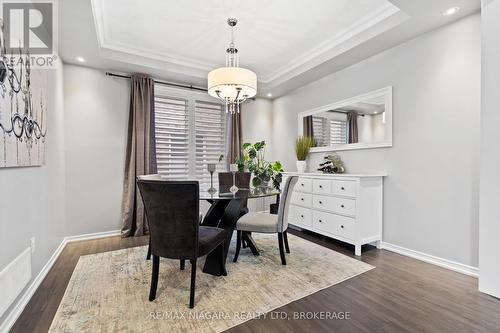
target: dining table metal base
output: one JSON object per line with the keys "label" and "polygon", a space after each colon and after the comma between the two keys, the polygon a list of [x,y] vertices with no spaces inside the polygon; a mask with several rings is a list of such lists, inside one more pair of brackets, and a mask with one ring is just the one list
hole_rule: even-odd
{"label": "dining table metal base", "polygon": [[245,199],[234,199],[228,200],[207,200],[212,204],[202,222],[202,226],[210,226],[222,228],[226,231],[226,240],[224,244],[224,252],[222,256],[217,251],[213,251],[207,255],[203,271],[205,273],[217,276],[225,275],[224,266],[221,260],[226,261],[229,248],[236,224],[245,205]]}
{"label": "dining table metal base", "polygon": [[242,241],[245,242],[246,246],[246,247],[250,248],[251,251],[253,255],[258,256],[260,255],[259,251],[255,242],[252,236],[251,232],[242,231]]}
{"label": "dining table metal base", "polygon": [[[219,276],[224,275],[224,264],[226,261],[229,248],[236,225],[239,218],[248,212],[247,203],[248,199],[252,199],[279,195],[279,191],[273,188],[240,189],[234,193],[230,191],[230,187],[225,188],[220,186],[217,192],[201,191],[199,199],[208,201],[211,205],[200,225],[222,228],[226,231],[226,240],[224,244],[224,250],[222,256],[220,251],[213,251],[207,255],[203,270],[204,273]],[[254,255],[259,255],[258,249],[250,233],[244,231],[242,239],[245,244],[249,247]]]}

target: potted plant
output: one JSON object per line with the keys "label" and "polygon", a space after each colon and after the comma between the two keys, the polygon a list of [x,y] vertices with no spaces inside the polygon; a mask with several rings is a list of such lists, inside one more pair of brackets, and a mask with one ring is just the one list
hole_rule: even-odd
{"label": "potted plant", "polygon": [[237,162],[239,168],[247,168],[253,174],[252,183],[253,187],[260,188],[269,187],[271,181],[272,182],[272,186],[278,190],[281,182],[281,172],[283,171],[281,163],[279,161],[271,162],[265,161],[264,157],[265,155],[265,148],[266,144],[265,141],[260,141],[253,144],[245,143],[242,145],[243,155],[243,159]]}
{"label": "potted plant", "polygon": [[307,165],[306,163],[306,159],[309,153],[310,149],[310,148],[314,146],[314,139],[310,137],[305,136],[301,136],[296,139],[295,145],[295,149],[297,160],[296,164],[297,166],[297,171],[300,173],[304,173],[306,170]]}

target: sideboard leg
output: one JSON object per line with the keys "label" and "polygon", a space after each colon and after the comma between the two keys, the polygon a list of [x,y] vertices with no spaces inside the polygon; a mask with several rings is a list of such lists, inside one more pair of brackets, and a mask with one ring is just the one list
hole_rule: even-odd
{"label": "sideboard leg", "polygon": [[355,247],[355,255],[357,256],[361,256],[361,246],[360,244],[356,244]]}

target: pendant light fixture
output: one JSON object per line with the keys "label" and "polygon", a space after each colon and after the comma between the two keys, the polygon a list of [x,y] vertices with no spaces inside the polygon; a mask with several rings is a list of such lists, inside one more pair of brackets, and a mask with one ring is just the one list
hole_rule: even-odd
{"label": "pendant light fixture", "polygon": [[238,22],[237,19],[229,18],[227,22],[231,29],[231,41],[226,51],[226,66],[212,70],[208,75],[208,94],[219,99],[225,104],[226,113],[236,114],[240,112],[240,104],[246,100],[255,96],[257,92],[257,76],[253,71],[239,67],[238,51],[234,43],[234,28]]}

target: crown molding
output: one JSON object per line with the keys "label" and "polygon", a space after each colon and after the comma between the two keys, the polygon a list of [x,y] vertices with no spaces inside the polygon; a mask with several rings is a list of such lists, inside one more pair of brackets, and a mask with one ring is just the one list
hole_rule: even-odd
{"label": "crown molding", "polygon": [[[363,17],[331,38],[324,41],[315,47],[293,59],[293,60],[272,72],[267,75],[263,75],[262,82],[269,83],[276,81],[292,72],[296,75],[297,70],[303,72],[323,62],[331,59],[357,45],[401,23],[409,17],[395,6],[388,3],[387,4]],[[385,20],[392,19],[388,24],[383,24]],[[384,26],[377,27],[380,23]]]}

